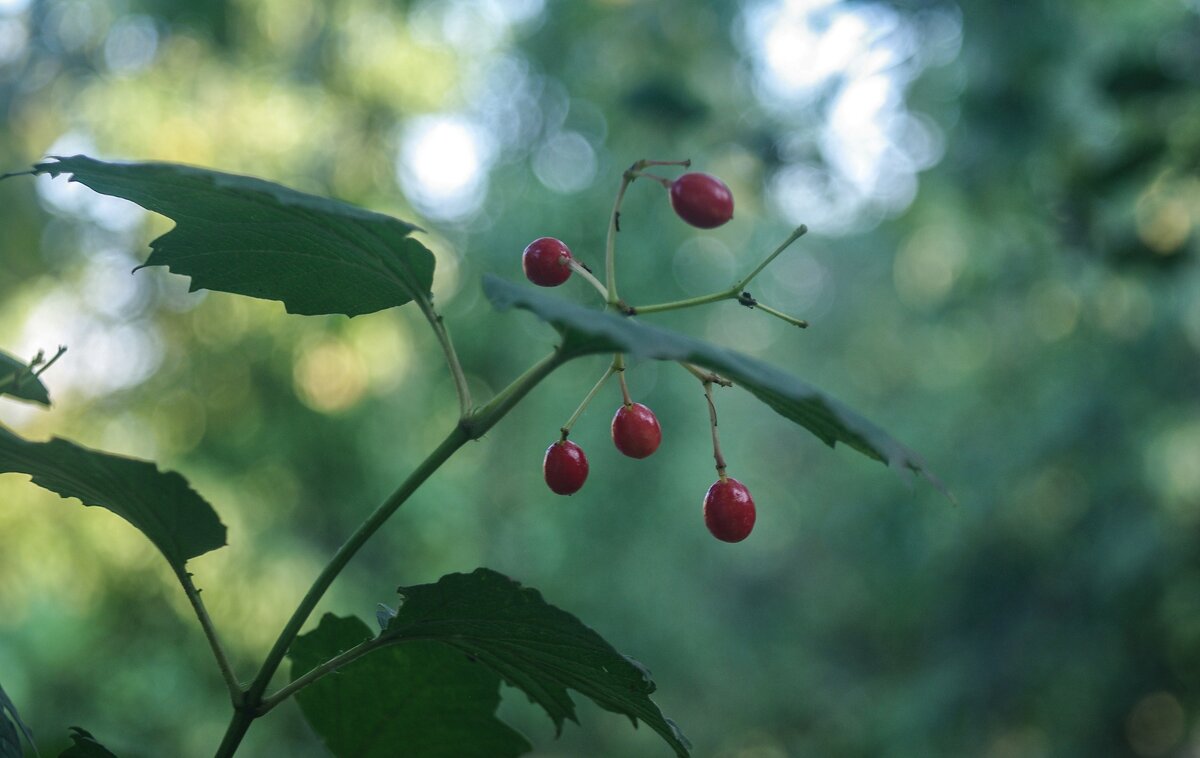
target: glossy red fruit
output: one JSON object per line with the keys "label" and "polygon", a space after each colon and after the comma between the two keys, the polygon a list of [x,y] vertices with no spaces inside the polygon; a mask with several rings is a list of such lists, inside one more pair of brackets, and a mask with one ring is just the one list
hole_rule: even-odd
{"label": "glossy red fruit", "polygon": [[657,450],[661,442],[662,434],[660,425],[652,411],[645,405],[638,403],[622,405],[614,415],[611,426],[612,438],[618,450],[626,456],[639,459],[646,458]]}
{"label": "glossy red fruit", "polygon": [[547,448],[543,464],[544,479],[553,492],[563,495],[570,495],[576,492],[583,486],[588,474],[588,464],[585,454],[579,446],[569,440],[560,440]]}
{"label": "glossy red fruit", "polygon": [[755,505],[746,487],[736,479],[727,477],[719,480],[710,487],[704,499],[703,512],[705,523],[710,532],[718,539],[727,542],[740,542],[749,535],[754,525],[756,517]]}
{"label": "glossy red fruit", "polygon": [[551,237],[542,237],[531,242],[523,251],[522,262],[525,275],[532,283],[546,287],[558,286],[567,280],[571,273],[568,262],[572,257],[570,250],[562,241]]}
{"label": "glossy red fruit", "polygon": [[733,196],[727,185],[716,177],[704,173],[695,172],[683,174],[671,184],[669,192],[671,204],[678,216],[691,225],[706,229],[718,227],[729,221],[733,215]]}

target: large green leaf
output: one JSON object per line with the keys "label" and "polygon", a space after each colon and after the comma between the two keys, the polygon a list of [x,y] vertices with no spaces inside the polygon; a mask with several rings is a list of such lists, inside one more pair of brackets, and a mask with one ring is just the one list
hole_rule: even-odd
{"label": "large green leaf", "polygon": [[65,750],[59,754],[59,758],[118,758],[112,752],[108,750],[95,739],[91,733],[80,727],[70,727],[70,734],[73,744]]}
{"label": "large green leaf", "polygon": [[192,290],[204,288],[281,301],[289,312],[301,314],[342,314],[353,316],[404,304],[414,299],[429,300],[435,257],[409,234],[416,226],[336,200],[310,195],[258,179],[179,165],[160,163],[108,163],[77,155],[35,165],[34,173],[55,176],[64,173],[100,193],[123,198],[175,220],[175,228],[152,242],[147,266],[165,265],[174,273],[190,276]]}
{"label": "large green leaf", "polygon": [[[389,758],[400,755],[428,758],[513,758],[531,750],[529,741],[494,716],[500,701],[500,675],[457,651],[433,642],[418,642],[411,645],[385,647],[355,661],[301,690],[296,697],[305,716],[335,756],[350,758]],[[338,654],[374,636],[372,631],[360,618],[340,618],[327,613],[315,630],[298,638],[289,652],[293,680]]]}
{"label": "large green leaf", "polygon": [[15,705],[0,686],[0,758],[22,758],[23,753],[20,741],[20,734],[24,734],[30,745],[34,745],[33,735],[28,726],[22,721]]}
{"label": "large green leaf", "polygon": [[627,715],[636,724],[639,718],[661,735],[680,757],[690,755],[686,738],[649,697],[656,687],[645,669],[616,651],[609,643],[575,617],[545,602],[539,593],[493,571],[480,568],[470,574],[450,574],[431,584],[400,588],[404,602],[379,638],[396,642],[434,641],[458,650],[497,673],[545,709],[560,731],[565,718],[577,720],[568,688],[576,690],[607,710]]}
{"label": "large green leaf", "polygon": [[46,405],[50,405],[48,390],[27,364],[0,350],[0,395],[6,395]]}
{"label": "large green leaf", "polygon": [[562,351],[570,357],[599,353],[620,352],[651,359],[691,362],[720,373],[746,389],[785,417],[806,428],[831,447],[841,442],[902,472],[917,471],[949,497],[943,485],[927,468],[921,457],[901,444],[880,428],[832,397],[791,375],[760,360],[684,335],[642,323],[634,319],[583,307],[489,275],[484,277],[484,291],[494,306],[501,310],[515,307],[528,310],[553,326],[563,337]]}
{"label": "large green leaf", "polygon": [[182,571],[186,561],[225,544],[226,530],[211,506],[191,488],[183,476],[174,472],[162,472],[152,463],[91,450],[61,439],[39,442],[28,441],[0,426],[0,473],[29,473],[34,483],[67,498],[78,498],[85,506],[101,506],[122,517],[143,532],[178,571]]}

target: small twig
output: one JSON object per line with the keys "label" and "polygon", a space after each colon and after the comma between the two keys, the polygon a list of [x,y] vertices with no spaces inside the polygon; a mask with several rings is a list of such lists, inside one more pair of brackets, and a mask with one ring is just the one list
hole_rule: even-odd
{"label": "small twig", "polygon": [[642,159],[634,163],[623,173],[612,211],[606,241],[605,263],[606,283],[606,302],[615,306],[621,303],[617,290],[615,271],[615,250],[616,236],[620,229],[620,213],[623,200],[627,188],[640,174],[643,169],[649,166],[680,166],[687,167],[691,165],[690,159],[679,161],[659,161]]}
{"label": "small twig", "polygon": [[258,717],[264,715],[292,695],[307,686],[377,649],[388,643],[376,637],[365,641],[349,649],[311,670],[264,699],[255,712]]}
{"label": "small twig", "polygon": [[798,227],[771,253],[753,270],[745,277],[730,289],[735,292],[742,292],[754,278],[771,263],[774,259],[808,231],[807,226],[802,224]]}
{"label": "small twig", "polygon": [[756,308],[762,311],[800,328],[807,328],[809,323],[805,320],[796,318],[768,306],[755,299],[749,292],[742,292],[738,299],[738,303],[752,309]]}
{"label": "small twig", "polygon": [[625,365],[623,353],[616,353],[613,360],[612,368],[617,374],[624,405],[628,406],[633,404],[628,388],[625,376]]}
{"label": "small twig", "polygon": [[575,411],[568,420],[560,429],[562,439],[566,440],[572,427],[602,387],[616,370],[610,365],[601,377],[584,398]]}
{"label": "small twig", "polygon": [[233,702],[237,704],[241,699],[243,692],[217,634],[216,630],[200,596],[200,592],[193,582],[190,574],[178,567],[176,574],[190,602],[213,652],[216,661]]}
{"label": "small twig", "polygon": [[726,477],[726,463],[722,453],[719,441],[717,415],[712,396],[712,382],[704,382],[704,390],[707,403],[709,410],[714,456],[717,471],[719,478],[723,481]]}
{"label": "small twig", "polygon": [[[44,373],[67,351],[67,347],[60,345],[57,350],[55,355],[47,361],[35,372],[35,376],[39,377]],[[36,360],[42,357],[40,350]],[[33,368],[34,363],[31,363],[30,368]]]}

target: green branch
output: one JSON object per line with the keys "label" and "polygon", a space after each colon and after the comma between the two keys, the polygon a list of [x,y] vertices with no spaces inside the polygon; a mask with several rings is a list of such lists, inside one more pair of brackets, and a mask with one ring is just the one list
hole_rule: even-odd
{"label": "green branch", "polygon": [[[320,600],[336,578],[358,551],[433,473],[467,442],[480,437],[493,426],[544,378],[565,361],[560,352],[556,351],[532,366],[481,409],[465,416],[443,441],[409,476],[358,528],[340,548],[315,580],[277,638],[254,680],[242,698],[235,697],[235,712],[216,754],[217,758],[232,756],[254,720],[264,713],[264,693],[291,645]],[[272,699],[271,708],[281,699],[278,692]]]}
{"label": "green branch", "polygon": [[232,700],[236,706],[242,695],[242,690],[218,636],[216,630],[200,596],[200,592],[193,582],[191,575],[181,568],[177,568],[172,564],[177,577],[183,588],[187,597],[190,602],[209,643]]}

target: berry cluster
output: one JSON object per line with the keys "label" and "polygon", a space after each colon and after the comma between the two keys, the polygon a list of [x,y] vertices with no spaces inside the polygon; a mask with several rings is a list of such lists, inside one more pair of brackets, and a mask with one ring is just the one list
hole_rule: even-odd
{"label": "berry cluster", "polygon": [[[601,283],[561,240],[550,237],[537,238],[525,248],[522,258],[523,271],[531,283],[546,287],[560,286],[576,272],[604,296],[606,305],[629,317],[731,299],[804,328],[807,323],[770,308],[751,297],[744,287],[778,254],[806,231],[802,226],[761,264],[729,290],[704,297],[654,305],[631,307],[617,296],[614,269],[615,234],[619,231],[620,206],[626,189],[637,178],[653,179],[668,190],[670,204],[677,215],[690,225],[704,229],[717,228],[733,218],[733,196],[726,184],[712,175],[697,172],[685,173],[672,181],[644,172],[645,167],[659,165],[690,166],[690,162],[640,161],[624,173],[610,223],[606,259],[607,284]],[[611,421],[611,434],[615,447],[625,455],[640,460],[653,454],[662,442],[662,429],[654,413],[644,404],[633,402],[626,382],[624,357],[620,352],[562,429],[560,438],[547,448],[543,463],[544,478],[551,491],[568,496],[582,489],[589,472],[588,460],[581,447],[568,439],[571,427],[608,379],[616,374],[623,398]],[[720,540],[737,543],[749,536],[756,519],[755,504],[746,486],[728,475],[718,439],[716,410],[712,398],[712,385],[732,386],[728,380],[687,363],[681,364],[703,384],[709,413],[718,479],[708,490],[703,500],[703,519],[709,531]]]}

